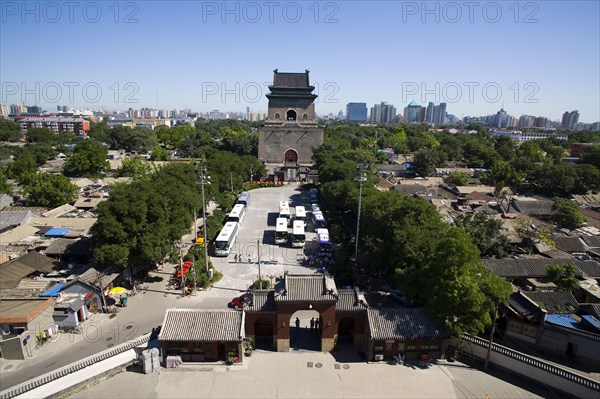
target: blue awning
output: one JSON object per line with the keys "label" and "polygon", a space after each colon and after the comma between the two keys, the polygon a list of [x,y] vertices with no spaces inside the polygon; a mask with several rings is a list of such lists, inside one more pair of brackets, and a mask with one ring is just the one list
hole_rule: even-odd
{"label": "blue awning", "polygon": [[59,292],[65,284],[61,283],[58,283],[53,286],[47,291],[39,295],[42,297],[54,297],[58,296]]}
{"label": "blue awning", "polygon": [[73,229],[71,228],[52,228],[45,233],[44,236],[49,237],[61,237],[68,233]]}
{"label": "blue awning", "polygon": [[582,319],[588,322],[589,324],[598,329],[600,329],[600,320],[591,315],[581,315]]}

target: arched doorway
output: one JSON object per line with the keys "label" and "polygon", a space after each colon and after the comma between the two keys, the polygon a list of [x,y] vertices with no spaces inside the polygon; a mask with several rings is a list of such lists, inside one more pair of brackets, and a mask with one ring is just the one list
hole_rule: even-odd
{"label": "arched doorway", "polygon": [[289,324],[290,328],[290,349],[296,351],[296,350],[321,351],[321,332],[322,330],[320,314],[314,310],[298,310],[291,316]]}
{"label": "arched doorway", "polygon": [[255,346],[258,348],[268,350],[272,350],[273,346],[274,326],[272,321],[266,318],[260,318],[255,321],[254,325],[255,339]]}
{"label": "arched doorway", "polygon": [[296,121],[297,119],[297,114],[295,110],[288,110],[286,113],[286,120],[289,121]]}
{"label": "arched doorway", "polygon": [[288,149],[284,154],[284,163],[285,165],[290,164],[297,164],[298,160],[298,154],[296,150],[292,149]]}
{"label": "arched doorway", "polygon": [[345,345],[354,345],[354,331],[356,323],[354,319],[346,317],[341,319],[338,324],[338,344]]}

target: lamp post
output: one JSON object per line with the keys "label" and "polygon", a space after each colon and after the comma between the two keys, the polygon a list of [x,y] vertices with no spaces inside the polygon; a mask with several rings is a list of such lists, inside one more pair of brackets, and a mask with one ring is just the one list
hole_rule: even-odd
{"label": "lamp post", "polygon": [[206,176],[206,163],[202,162],[199,175],[198,172],[198,162],[194,163],[195,170],[198,175],[198,183],[201,185],[202,197],[203,227],[204,241],[205,266],[207,275],[209,271],[208,260],[208,252],[207,247],[208,243],[207,241],[208,237],[207,233],[207,229],[205,205],[205,185],[210,185],[210,176]]}
{"label": "lamp post", "polygon": [[361,165],[357,165],[356,175],[353,181],[357,181],[359,184],[359,197],[358,208],[357,225],[356,229],[355,248],[355,264],[358,265],[358,248],[359,236],[360,218],[361,210],[362,190],[363,184],[366,180],[366,173],[362,169]]}

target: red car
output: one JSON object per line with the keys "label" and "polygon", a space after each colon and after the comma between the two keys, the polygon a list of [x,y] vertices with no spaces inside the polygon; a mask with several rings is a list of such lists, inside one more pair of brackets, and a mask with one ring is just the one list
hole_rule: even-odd
{"label": "red car", "polygon": [[247,304],[248,304],[250,299],[250,295],[245,293],[238,297],[234,297],[231,302],[230,301],[229,307],[234,308],[242,308]]}

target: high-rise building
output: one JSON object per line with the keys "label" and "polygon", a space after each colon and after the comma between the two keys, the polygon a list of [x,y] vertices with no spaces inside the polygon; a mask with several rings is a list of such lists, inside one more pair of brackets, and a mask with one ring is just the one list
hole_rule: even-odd
{"label": "high-rise building", "polygon": [[573,130],[578,122],[579,117],[579,113],[578,110],[575,110],[571,112],[566,111],[563,115],[562,120],[562,128],[565,129]]}
{"label": "high-rise building", "polygon": [[19,115],[27,112],[27,108],[25,105],[15,104],[11,104],[10,107],[10,114],[13,115]]}
{"label": "high-rise building", "polygon": [[368,120],[368,112],[366,103],[358,103],[352,102],[347,104],[346,109],[346,122],[364,122]]}
{"label": "high-rise building", "polygon": [[[414,101],[410,102],[404,109],[404,117],[405,121],[409,123],[414,122],[424,122],[426,115],[426,108],[421,106]],[[432,103],[430,103],[431,107],[431,111],[432,115],[435,107]]]}
{"label": "high-rise building", "polygon": [[545,117],[540,116],[534,119],[534,127],[542,128],[546,128],[547,127],[548,119]]}
{"label": "high-rise building", "polygon": [[505,128],[511,125],[512,125],[512,117],[509,115],[507,113],[502,107],[495,115],[494,117],[493,126],[499,128]]}
{"label": "high-rise building", "polygon": [[[430,102],[425,110],[423,121],[436,125],[441,125],[445,124],[446,116],[446,103],[441,103],[438,105],[436,105],[432,102]],[[411,112],[416,113],[416,108]],[[410,107],[414,102],[408,105]]]}
{"label": "high-rise building", "polygon": [[1,105],[0,103],[0,117],[8,117],[9,113],[7,104],[2,103]]}
{"label": "high-rise building", "polygon": [[371,109],[371,115],[370,120],[371,122],[388,124],[386,123],[394,123],[396,120],[396,108],[391,104],[387,104],[387,102],[382,102],[379,104],[375,104]]}

